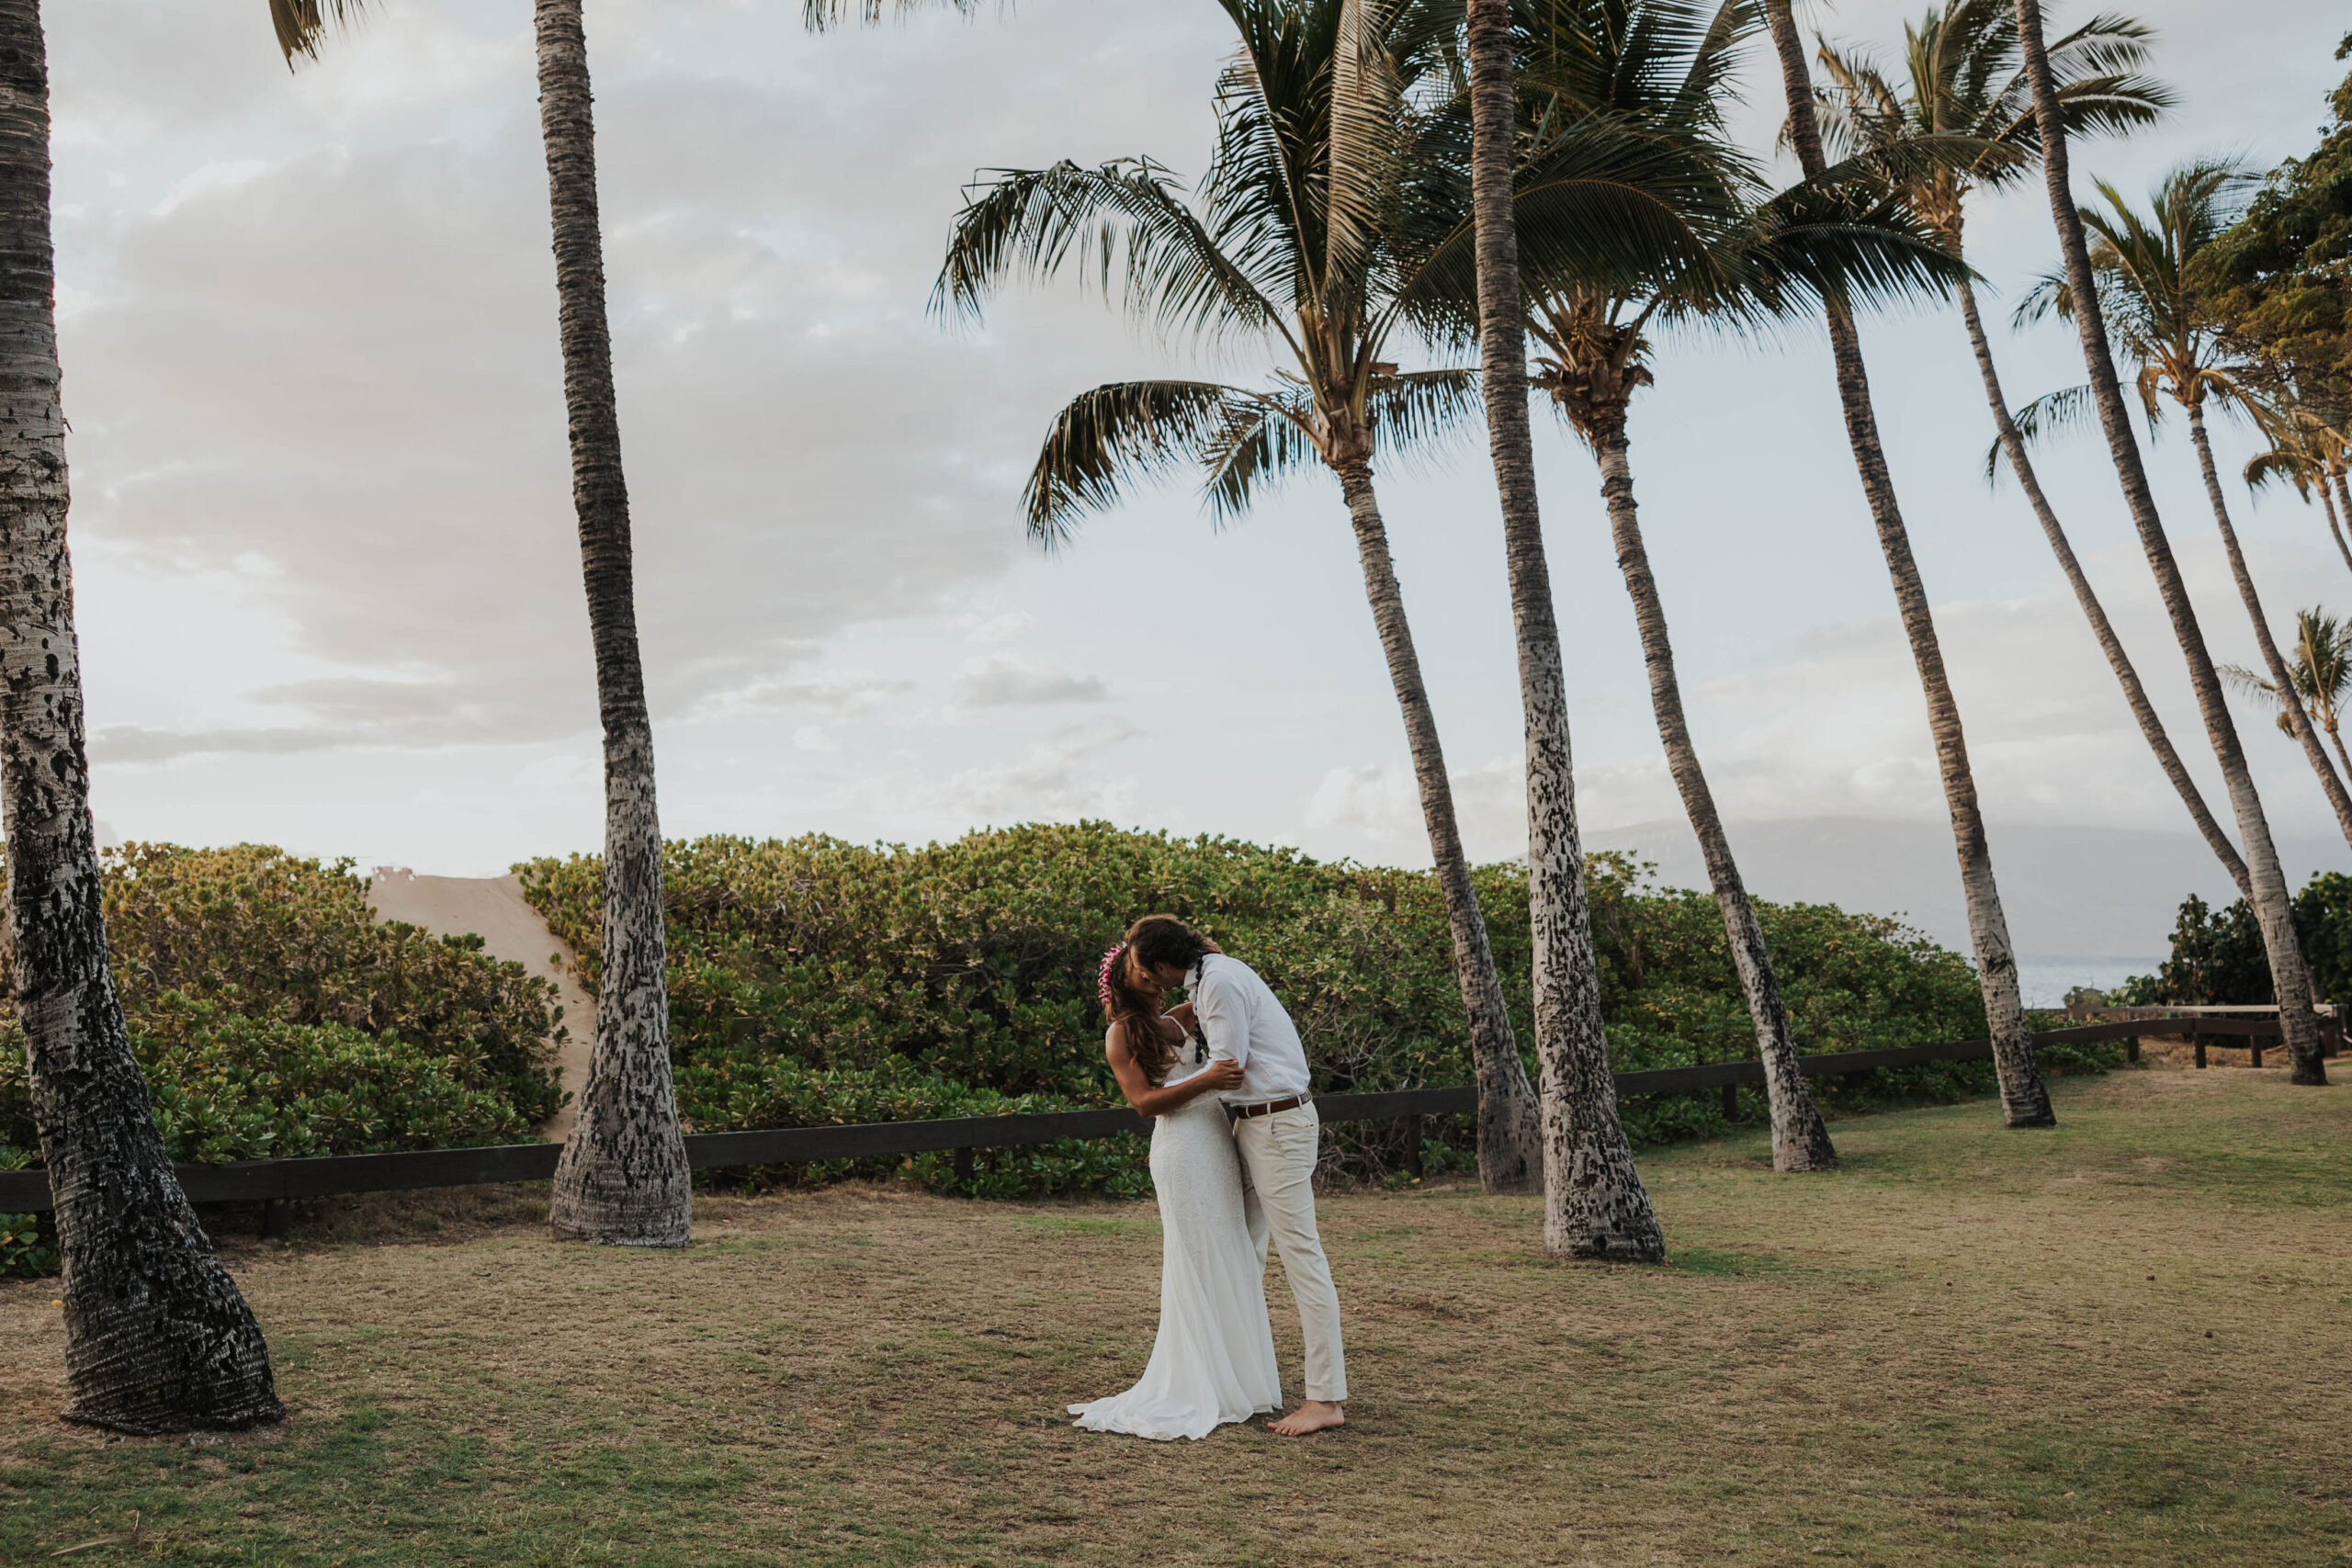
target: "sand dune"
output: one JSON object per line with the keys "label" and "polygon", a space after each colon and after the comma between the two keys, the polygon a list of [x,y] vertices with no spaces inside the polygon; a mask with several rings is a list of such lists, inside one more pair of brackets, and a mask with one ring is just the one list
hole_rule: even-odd
{"label": "sand dune", "polygon": [[370,883],[369,897],[379,919],[407,921],[443,935],[479,934],[492,955],[519,964],[556,983],[570,1035],[560,1056],[562,1087],[574,1097],[544,1125],[544,1136],[554,1142],[567,1137],[575,1119],[574,1106],[583,1088],[594,1032],[595,1004],[573,977],[549,962],[563,947],[520,894],[519,880],[514,874],[491,879],[416,875],[402,869],[380,870]]}

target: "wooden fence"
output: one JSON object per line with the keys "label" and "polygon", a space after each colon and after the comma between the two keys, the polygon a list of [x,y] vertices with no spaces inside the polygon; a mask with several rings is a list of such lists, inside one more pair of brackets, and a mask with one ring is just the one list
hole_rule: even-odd
{"label": "wooden fence", "polygon": [[[684,1142],[693,1168],[759,1166],[956,1152],[959,1174],[970,1174],[971,1150],[1148,1133],[1148,1122],[1123,1108],[1032,1114],[770,1129],[687,1135]],[[279,1233],[289,1200],[330,1195],[548,1179],[553,1174],[561,1145],[544,1143],[176,1167],[186,1194],[195,1203],[263,1201],[265,1235]],[[1324,1122],[1406,1119],[1410,1163],[1419,1167],[1419,1117],[1475,1111],[1476,1089],[1452,1087],[1317,1096],[1316,1105]],[[2130,1058],[2137,1061],[2139,1036],[2170,1034],[2278,1036],[2277,1021],[2199,1018],[2192,1021],[2142,1018],[2039,1032],[2036,1045],[2124,1040]],[[1721,1089],[1764,1083],[1762,1063],[1748,1059],[1613,1075],[1619,1096]],[[1990,1040],[1981,1039],[1916,1047],[1807,1055],[1799,1059],[1808,1077],[1991,1056]],[[0,1213],[40,1212],[52,1206],[45,1170],[0,1172]],[[2200,1037],[2197,1065],[2205,1066]]]}

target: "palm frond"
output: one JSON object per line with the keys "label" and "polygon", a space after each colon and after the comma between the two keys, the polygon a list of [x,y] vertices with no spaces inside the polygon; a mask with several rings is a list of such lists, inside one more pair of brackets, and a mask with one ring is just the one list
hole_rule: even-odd
{"label": "palm frond", "polygon": [[1275,393],[1229,391],[1225,409],[1225,423],[1201,450],[1204,469],[1204,494],[1219,528],[1238,519],[1266,489],[1321,459],[1313,439],[1311,402],[1303,389],[1286,385]]}
{"label": "palm frond", "polygon": [[1231,434],[1236,400],[1249,400],[1250,394],[1210,382],[1145,381],[1103,385],[1073,399],[1054,419],[1023,495],[1031,539],[1050,550],[1069,541],[1080,514],[1111,506],[1130,483],[1204,462]]}
{"label": "palm frond", "polygon": [[1471,367],[1374,376],[1364,400],[1379,450],[1410,459],[1430,457],[1466,423],[1478,420],[1484,409],[1480,371]]}
{"label": "palm frond", "polygon": [[346,29],[358,22],[368,7],[369,0],[269,0],[269,10],[277,43],[290,66],[298,56],[317,60],[324,35],[331,29]]}
{"label": "palm frond", "polygon": [[[804,24],[809,30],[820,32],[858,21],[869,25],[878,24],[887,10],[902,18],[922,10],[947,9],[968,17],[981,8],[982,0],[803,0]],[[1000,0],[1000,8],[1009,8],[1009,0]]]}
{"label": "palm frond", "polygon": [[2241,664],[2230,663],[2216,666],[2216,672],[2233,689],[2247,696],[2261,699],[2272,705],[2278,705],[2279,699],[2278,687],[2266,675]]}
{"label": "palm frond", "polygon": [[1165,168],[1147,159],[1122,159],[1089,170],[1067,161],[1041,170],[995,170],[972,189],[956,219],[931,304],[938,314],[977,316],[986,297],[1008,276],[1046,278],[1072,260],[1091,273],[1107,297],[1117,282],[1131,312],[1164,330],[1205,332],[1279,326],[1278,313],[1186,205]]}

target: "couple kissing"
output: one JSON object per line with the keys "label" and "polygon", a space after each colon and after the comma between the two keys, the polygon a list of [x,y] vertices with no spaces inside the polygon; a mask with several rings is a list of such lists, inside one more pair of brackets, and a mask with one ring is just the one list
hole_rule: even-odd
{"label": "couple kissing", "polygon": [[[1259,975],[1172,916],[1150,916],[1137,921],[1102,962],[1098,990],[1107,1019],[1106,1056],[1128,1104],[1153,1122],[1149,1161],[1164,1231],[1160,1314],[1157,1338],[1142,1380],[1124,1393],[1069,1407],[1080,1427],[1163,1440],[1204,1438],[1221,1425],[1278,1411],[1283,1400],[1263,1285],[1269,1246],[1280,1255],[1299,1312],[1305,1349],[1305,1403],[1268,1428],[1293,1437],[1342,1426],[1347,1391],[1338,1300],[1317,1232],[1312,1183],[1320,1131],[1303,1044],[1288,1014]],[[1171,1010],[1162,1007],[1167,992],[1182,987],[1190,999]]]}

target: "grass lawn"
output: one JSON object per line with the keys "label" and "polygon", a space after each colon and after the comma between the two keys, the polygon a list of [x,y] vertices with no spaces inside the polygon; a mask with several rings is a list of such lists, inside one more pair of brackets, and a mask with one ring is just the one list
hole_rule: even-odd
{"label": "grass lawn", "polygon": [[[1326,1201],[1356,1395],[1344,1433],[1289,1442],[1252,1427],[1172,1447],[1072,1432],[1061,1404],[1117,1391],[1142,1369],[1157,1314],[1158,1231],[1150,1205],[975,1203],[871,1188],[704,1202],[683,1255],[555,1247],[535,1224],[545,1198],[519,1190],[356,1205],[309,1222],[288,1247],[223,1244],[269,1335],[290,1422],[252,1437],[113,1441],[61,1425],[62,1336],[44,1283],[0,1285],[0,1562],[123,1562],[340,1564],[2304,1564],[2352,1558],[2352,1089],[2291,1089],[2278,1072],[2155,1066],[2060,1085],[2056,1133],[2004,1133],[1988,1101],[1835,1123],[1847,1169],[1830,1178],[1774,1178],[1758,1137],[1679,1149],[1644,1163],[1677,1259],[1666,1269],[1557,1265],[1539,1254],[1536,1202],[1443,1189]],[[1277,1341],[1295,1395],[1296,1322],[1277,1288]]]}

